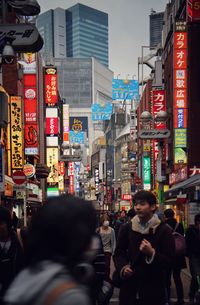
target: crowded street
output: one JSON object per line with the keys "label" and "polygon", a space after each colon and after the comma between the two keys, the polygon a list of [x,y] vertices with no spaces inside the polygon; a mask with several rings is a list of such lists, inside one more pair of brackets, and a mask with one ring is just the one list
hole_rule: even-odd
{"label": "crowded street", "polygon": [[29,0],[0,0],[0,305],[200,305],[200,152],[199,129],[200,107],[200,0]]}

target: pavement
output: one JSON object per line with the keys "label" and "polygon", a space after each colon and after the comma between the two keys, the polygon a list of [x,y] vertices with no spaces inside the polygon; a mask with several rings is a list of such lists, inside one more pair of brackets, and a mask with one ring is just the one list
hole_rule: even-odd
{"label": "pavement", "polygon": [[[191,278],[188,267],[187,269],[182,270],[181,276],[183,284],[184,296],[184,298],[185,304],[189,304],[189,300],[188,296],[189,294],[190,280]],[[118,297],[119,293],[119,289],[115,287],[113,295],[110,301],[110,305],[118,305],[119,303]],[[174,305],[176,302],[177,301],[176,296],[176,292],[174,282],[172,278],[171,295],[171,304],[169,305]],[[111,269],[111,273],[114,269],[113,263],[112,262]]]}

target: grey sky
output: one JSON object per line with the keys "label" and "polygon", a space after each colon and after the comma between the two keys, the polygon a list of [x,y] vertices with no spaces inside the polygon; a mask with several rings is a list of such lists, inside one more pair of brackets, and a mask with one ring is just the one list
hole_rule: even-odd
{"label": "grey sky", "polygon": [[141,45],[149,45],[149,15],[151,8],[157,11],[163,11],[168,0],[38,0],[41,6],[42,12],[52,8],[53,9],[57,7],[67,8],[77,3],[81,3],[103,11],[109,14],[109,60],[110,68],[114,73],[116,75],[121,73],[121,77],[126,77],[129,73],[130,77],[137,74],[137,59],[141,52]]}

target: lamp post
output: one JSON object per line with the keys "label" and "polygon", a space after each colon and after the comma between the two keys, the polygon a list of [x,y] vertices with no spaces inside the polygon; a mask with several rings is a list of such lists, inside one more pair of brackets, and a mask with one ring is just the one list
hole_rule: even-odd
{"label": "lamp post", "polygon": [[139,131],[138,135],[141,139],[156,140],[158,141],[158,154],[156,162],[156,171],[157,181],[159,184],[158,188],[161,200],[159,201],[162,201],[163,188],[163,181],[164,179],[162,175],[162,171],[163,153],[163,140],[168,138],[170,135],[170,131],[164,127],[164,128],[160,129],[156,129],[156,124],[161,123],[166,123],[168,116],[167,112],[163,111],[158,112],[156,116],[154,118],[151,113],[147,111],[145,111],[141,113],[140,121],[142,125],[142,129]]}

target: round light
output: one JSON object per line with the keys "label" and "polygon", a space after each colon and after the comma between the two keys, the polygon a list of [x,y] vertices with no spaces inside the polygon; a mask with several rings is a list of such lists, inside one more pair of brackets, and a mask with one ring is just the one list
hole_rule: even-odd
{"label": "round light", "polygon": [[140,117],[141,122],[148,122],[152,121],[152,116],[150,112],[146,111],[142,112],[142,113]]}
{"label": "round light", "polygon": [[161,109],[161,111],[157,113],[155,120],[158,122],[166,122],[166,121],[168,117],[168,115],[166,111],[162,111]]}
{"label": "round light", "polygon": [[71,148],[70,147],[70,146],[68,142],[63,142],[61,146],[63,150]]}

